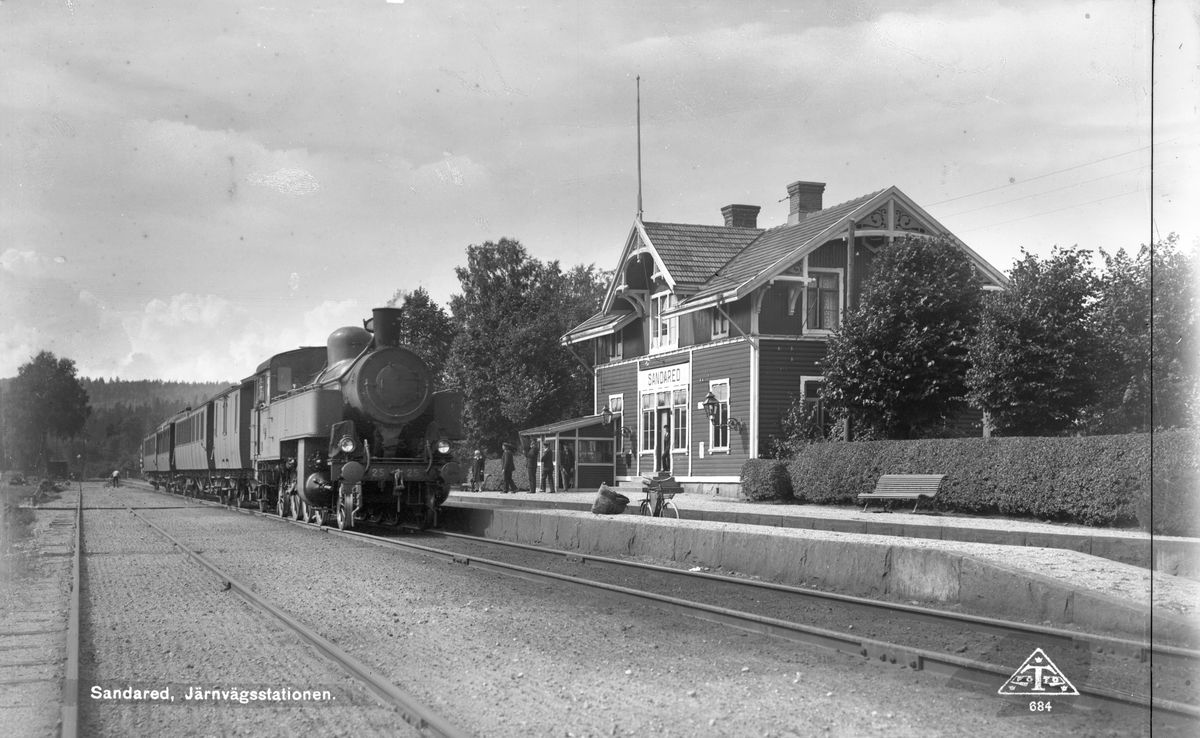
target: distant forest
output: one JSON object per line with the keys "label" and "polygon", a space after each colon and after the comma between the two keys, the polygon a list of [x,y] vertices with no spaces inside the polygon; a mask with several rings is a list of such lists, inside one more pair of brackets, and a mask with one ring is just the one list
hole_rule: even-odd
{"label": "distant forest", "polygon": [[[187,407],[196,407],[218,392],[228,387],[231,383],[193,383],[152,380],[131,381],[82,378],[78,380],[88,394],[91,413],[85,425],[82,436],[63,441],[51,438],[51,454],[56,458],[68,461],[72,472],[80,472],[86,477],[102,477],[119,468],[126,476],[135,475],[141,466],[140,451],[141,441],[169,417]],[[7,391],[13,379],[0,379],[0,390]],[[10,460],[4,459],[6,468]]]}

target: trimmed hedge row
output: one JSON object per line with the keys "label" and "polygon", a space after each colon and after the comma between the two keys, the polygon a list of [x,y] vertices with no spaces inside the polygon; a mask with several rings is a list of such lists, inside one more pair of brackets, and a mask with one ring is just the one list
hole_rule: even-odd
{"label": "trimmed hedge row", "polygon": [[751,501],[778,501],[791,500],[793,496],[792,485],[785,462],[772,459],[750,459],[745,462],[741,471],[742,495]]}
{"label": "trimmed hedge row", "polygon": [[[853,504],[858,493],[872,491],[882,473],[938,473],[948,475],[936,502],[937,509],[978,514],[1001,514],[1091,525],[1127,525],[1139,520],[1149,530],[1148,520],[1151,461],[1149,433],[1065,438],[1052,437],[822,443],[807,445],[787,465],[793,493],[803,501],[831,504]],[[1154,442],[1156,478],[1168,473],[1172,482],[1155,485],[1155,518],[1164,533],[1192,522],[1164,517],[1165,510],[1195,510],[1196,498],[1194,453],[1198,436],[1194,430],[1156,432]]]}
{"label": "trimmed hedge row", "polygon": [[[501,459],[485,459],[483,488],[488,491],[501,491],[503,484],[503,468]],[[529,491],[530,487],[526,463],[526,459],[518,454],[514,459],[516,467],[513,474],[514,483],[519,490]],[[467,489],[470,484],[470,467],[471,459],[468,459],[467,480],[464,485]]]}
{"label": "trimmed hedge row", "polygon": [[1136,503],[1137,516],[1142,528],[1156,534],[1200,537],[1200,432],[1156,432],[1153,441],[1153,482],[1150,488],[1142,490]]}

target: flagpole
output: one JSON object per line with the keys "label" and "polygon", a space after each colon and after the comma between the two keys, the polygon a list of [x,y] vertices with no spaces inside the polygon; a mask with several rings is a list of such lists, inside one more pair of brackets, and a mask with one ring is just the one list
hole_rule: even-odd
{"label": "flagpole", "polygon": [[636,76],[637,88],[637,166],[638,188],[637,211],[637,219],[641,221],[643,212],[642,191],[641,154],[640,115],[640,75]]}

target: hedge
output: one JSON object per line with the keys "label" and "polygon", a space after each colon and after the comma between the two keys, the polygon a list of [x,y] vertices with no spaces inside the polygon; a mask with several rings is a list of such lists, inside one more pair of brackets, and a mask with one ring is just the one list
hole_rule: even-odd
{"label": "hedge", "polygon": [[1136,502],[1136,513],[1142,529],[1158,534],[1200,537],[1200,433],[1174,432],[1155,433],[1153,441],[1153,484],[1148,488],[1143,488]]}
{"label": "hedge", "polygon": [[[882,473],[938,473],[947,475],[935,505],[940,510],[980,514],[1000,514],[1090,525],[1128,525],[1138,520],[1148,530],[1151,455],[1150,434],[1081,437],[957,439],[810,444],[787,464],[794,495],[807,502],[831,504],[853,504],[858,493],[872,491]],[[1188,429],[1154,433],[1155,476],[1171,480],[1156,485],[1154,498],[1157,532],[1177,531],[1190,522],[1163,515],[1168,510],[1196,510],[1196,463],[1193,458],[1200,434]]]}
{"label": "hedge", "polygon": [[[484,489],[488,491],[500,491],[503,486],[503,476],[502,459],[485,459],[484,480]],[[514,457],[515,469],[513,475],[513,479],[518,489],[526,491],[530,489],[525,457],[519,454]],[[464,483],[464,488],[469,490],[471,481],[470,470],[470,465],[474,461],[468,458],[467,479]]]}
{"label": "hedge", "polygon": [[773,459],[749,459],[743,466],[741,474],[742,495],[751,501],[781,501],[793,499],[792,483],[789,476],[786,462]]}

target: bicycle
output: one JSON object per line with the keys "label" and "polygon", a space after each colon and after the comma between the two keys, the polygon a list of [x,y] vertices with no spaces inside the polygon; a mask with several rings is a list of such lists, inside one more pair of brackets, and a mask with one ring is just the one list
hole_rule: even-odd
{"label": "bicycle", "polygon": [[655,517],[680,518],[679,511],[673,500],[674,495],[682,491],[681,486],[675,483],[674,477],[664,477],[660,478],[644,478],[644,486],[645,498],[639,502],[640,515]]}

